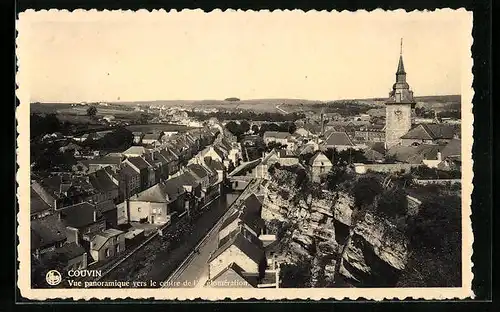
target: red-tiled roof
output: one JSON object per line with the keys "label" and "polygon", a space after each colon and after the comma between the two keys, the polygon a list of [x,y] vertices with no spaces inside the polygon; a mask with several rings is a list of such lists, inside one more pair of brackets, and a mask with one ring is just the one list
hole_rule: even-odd
{"label": "red-tiled roof", "polygon": [[331,132],[327,138],[326,136],[326,140],[325,145],[330,146],[354,146],[353,142],[351,140],[345,132]]}

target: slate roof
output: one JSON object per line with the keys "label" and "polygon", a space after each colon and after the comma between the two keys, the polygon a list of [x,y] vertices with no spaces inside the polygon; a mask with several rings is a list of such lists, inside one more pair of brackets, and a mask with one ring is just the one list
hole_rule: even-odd
{"label": "slate roof", "polygon": [[104,213],[116,209],[116,206],[112,200],[107,200],[96,204],[97,209],[102,213]]}
{"label": "slate roof", "polygon": [[[244,270],[235,263],[233,262],[217,274],[210,280],[214,285],[210,287],[217,287],[217,285],[223,282],[224,275],[236,275],[239,280],[247,282],[249,287],[257,287],[257,282],[258,274],[255,274],[244,272]],[[227,282],[231,283],[232,282],[236,282],[232,276]],[[224,287],[223,285],[218,287]],[[237,283],[240,285],[242,283]]]}
{"label": "slate roof", "polygon": [[213,253],[208,261],[209,263],[215,259],[220,255],[226,250],[233,245],[243,252],[249,259],[256,263],[260,263],[264,256],[264,253],[261,242],[259,245],[260,240],[254,236],[249,232],[242,231],[239,229],[237,229],[227,236],[225,240],[221,240],[219,243],[219,248]]}
{"label": "slate roof", "polygon": [[245,208],[243,209],[247,212],[256,216],[260,217],[261,212],[262,204],[259,200],[255,194],[252,194],[244,200],[243,204]]}
{"label": "slate roof", "polygon": [[[130,198],[130,201],[140,201],[158,203],[168,203],[167,198],[168,194],[166,186],[162,183],[159,183],[135,195]],[[171,198],[174,199],[176,198]]]}
{"label": "slate roof", "polygon": [[328,165],[331,166],[332,164],[330,160],[320,151],[317,151],[311,158],[309,161],[309,165],[313,166],[314,165],[316,160],[320,157],[326,158],[325,159],[325,161],[324,165]]}
{"label": "slate roof", "polygon": [[141,155],[146,152],[145,148],[142,146],[132,146],[125,151],[121,153],[125,155],[128,154],[134,154]]}
{"label": "slate roof", "polygon": [[179,182],[180,183],[184,186],[189,186],[196,187],[200,184],[193,175],[192,175],[188,173],[184,173],[180,175],[177,178]]}
{"label": "slate roof", "polygon": [[65,225],[76,228],[81,228],[89,225],[95,223],[94,218],[94,211],[96,211],[97,222],[102,218],[101,210],[99,210],[93,205],[87,202],[83,202],[71,206],[65,207],[59,211],[62,215],[62,220]]}
{"label": "slate roof", "polygon": [[249,210],[245,210],[238,212],[234,213],[224,220],[220,226],[220,230],[224,229],[236,220],[240,220],[256,233],[258,236],[265,227],[264,221],[260,217],[253,214]]}
{"label": "slate roof", "polygon": [[204,167],[198,164],[191,164],[187,166],[195,175],[197,177],[201,179],[208,177],[208,173],[206,169],[202,168]]}
{"label": "slate roof", "polygon": [[387,154],[390,155],[395,156],[396,160],[400,162],[414,164],[420,164],[424,160],[437,160],[437,153],[441,151],[445,147],[442,145],[430,145],[422,144],[418,146],[396,146],[388,150]]}
{"label": "slate roof", "polygon": [[130,157],[126,159],[133,165],[140,170],[148,169],[149,168],[149,164],[141,157]]}
{"label": "slate roof", "polygon": [[211,169],[217,171],[217,170],[222,171],[226,170],[225,169],[222,163],[209,157],[205,157],[204,160],[205,164]]}
{"label": "slate roof", "polygon": [[176,158],[176,156],[170,151],[166,149],[163,149],[159,151],[159,153],[167,162],[174,161]]}
{"label": "slate roof", "polygon": [[138,175],[138,172],[132,167],[129,164],[125,163],[120,170],[120,174],[126,175],[129,176],[133,176]]}
{"label": "slate roof", "polygon": [[50,205],[44,201],[36,191],[31,186],[31,194],[30,213],[34,214],[38,213],[52,209]]}
{"label": "slate roof", "polygon": [[405,135],[400,138],[405,139],[415,139],[426,140],[447,139],[451,139],[454,137],[456,129],[453,125],[437,124],[420,124],[413,128],[408,131]]}
{"label": "slate roof", "polygon": [[103,246],[110,238],[115,237],[125,232],[119,230],[110,228],[104,231],[97,233],[92,240],[92,250],[100,250]]}
{"label": "slate roof", "polygon": [[93,159],[86,160],[86,163],[89,164],[101,164],[120,165],[122,160],[122,157],[110,156],[103,156],[105,157],[101,157]]}
{"label": "slate roof", "polygon": [[77,245],[74,241],[70,243],[65,243],[59,248],[55,250],[42,255],[42,261],[49,263],[56,257],[60,260],[66,261],[66,262],[75,258],[81,256],[85,253],[85,249],[81,246]]}
{"label": "slate roof", "polygon": [[170,199],[174,200],[179,196],[185,192],[183,183],[183,179],[178,177],[175,177],[164,182],[165,188],[166,191]]}
{"label": "slate roof", "polygon": [[353,142],[351,140],[345,132],[335,132],[333,131],[328,134],[328,136],[325,135],[326,139],[325,141],[325,145],[330,146],[354,146]]}
{"label": "slate roof", "polygon": [[457,156],[461,156],[461,140],[459,139],[452,139],[443,149],[441,152],[442,154],[442,159],[449,157]]}
{"label": "slate roof", "polygon": [[286,139],[290,137],[292,135],[288,132],[287,132],[269,131],[265,131],[267,132],[264,132],[263,137],[264,139],[268,137],[270,137],[280,139]]}
{"label": "slate roof", "polygon": [[112,180],[108,175],[104,169],[101,169],[89,174],[89,180],[92,185],[96,190],[101,191],[110,191],[115,189],[119,187],[112,181]]}
{"label": "slate roof", "polygon": [[31,250],[41,248],[45,248],[58,242],[66,241],[66,229],[64,225],[58,218],[57,214],[53,214],[48,216],[31,221]]}

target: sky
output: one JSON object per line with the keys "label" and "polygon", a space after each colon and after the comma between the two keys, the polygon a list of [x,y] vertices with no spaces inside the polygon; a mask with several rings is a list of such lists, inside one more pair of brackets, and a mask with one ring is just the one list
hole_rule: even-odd
{"label": "sky", "polygon": [[236,96],[241,99],[277,98],[294,98],[314,100],[328,100],[358,98],[387,97],[394,81],[400,52],[400,42],[403,37],[403,57],[408,81],[416,96],[460,94],[463,83],[461,78],[464,59],[470,56],[470,25],[462,14],[447,12],[406,13],[402,11],[388,12],[335,13],[269,12],[249,12],[203,13],[199,11],[180,12],[102,13],[34,12],[21,16],[19,21],[18,60],[22,80],[17,83],[29,90],[31,101],[49,102],[115,101],[182,100],[223,99]]}

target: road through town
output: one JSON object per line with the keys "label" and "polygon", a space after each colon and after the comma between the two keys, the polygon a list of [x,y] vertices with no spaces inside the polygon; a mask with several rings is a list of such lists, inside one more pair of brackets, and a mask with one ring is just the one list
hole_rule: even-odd
{"label": "road through town", "polygon": [[211,254],[216,250],[218,241],[218,234],[220,226],[225,219],[233,213],[248,196],[256,191],[260,183],[256,178],[248,186],[234,202],[229,208],[227,212],[223,215],[213,227],[199,243],[195,249],[188,256],[166,281],[166,287],[185,287],[189,288],[196,287],[202,287],[208,279],[208,260]]}

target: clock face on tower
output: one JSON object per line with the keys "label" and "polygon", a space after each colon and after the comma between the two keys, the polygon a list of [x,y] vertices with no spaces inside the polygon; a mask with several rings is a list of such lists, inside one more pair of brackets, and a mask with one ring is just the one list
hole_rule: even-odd
{"label": "clock face on tower", "polygon": [[398,109],[398,110],[395,111],[395,114],[398,119],[401,119],[402,115],[402,111]]}

